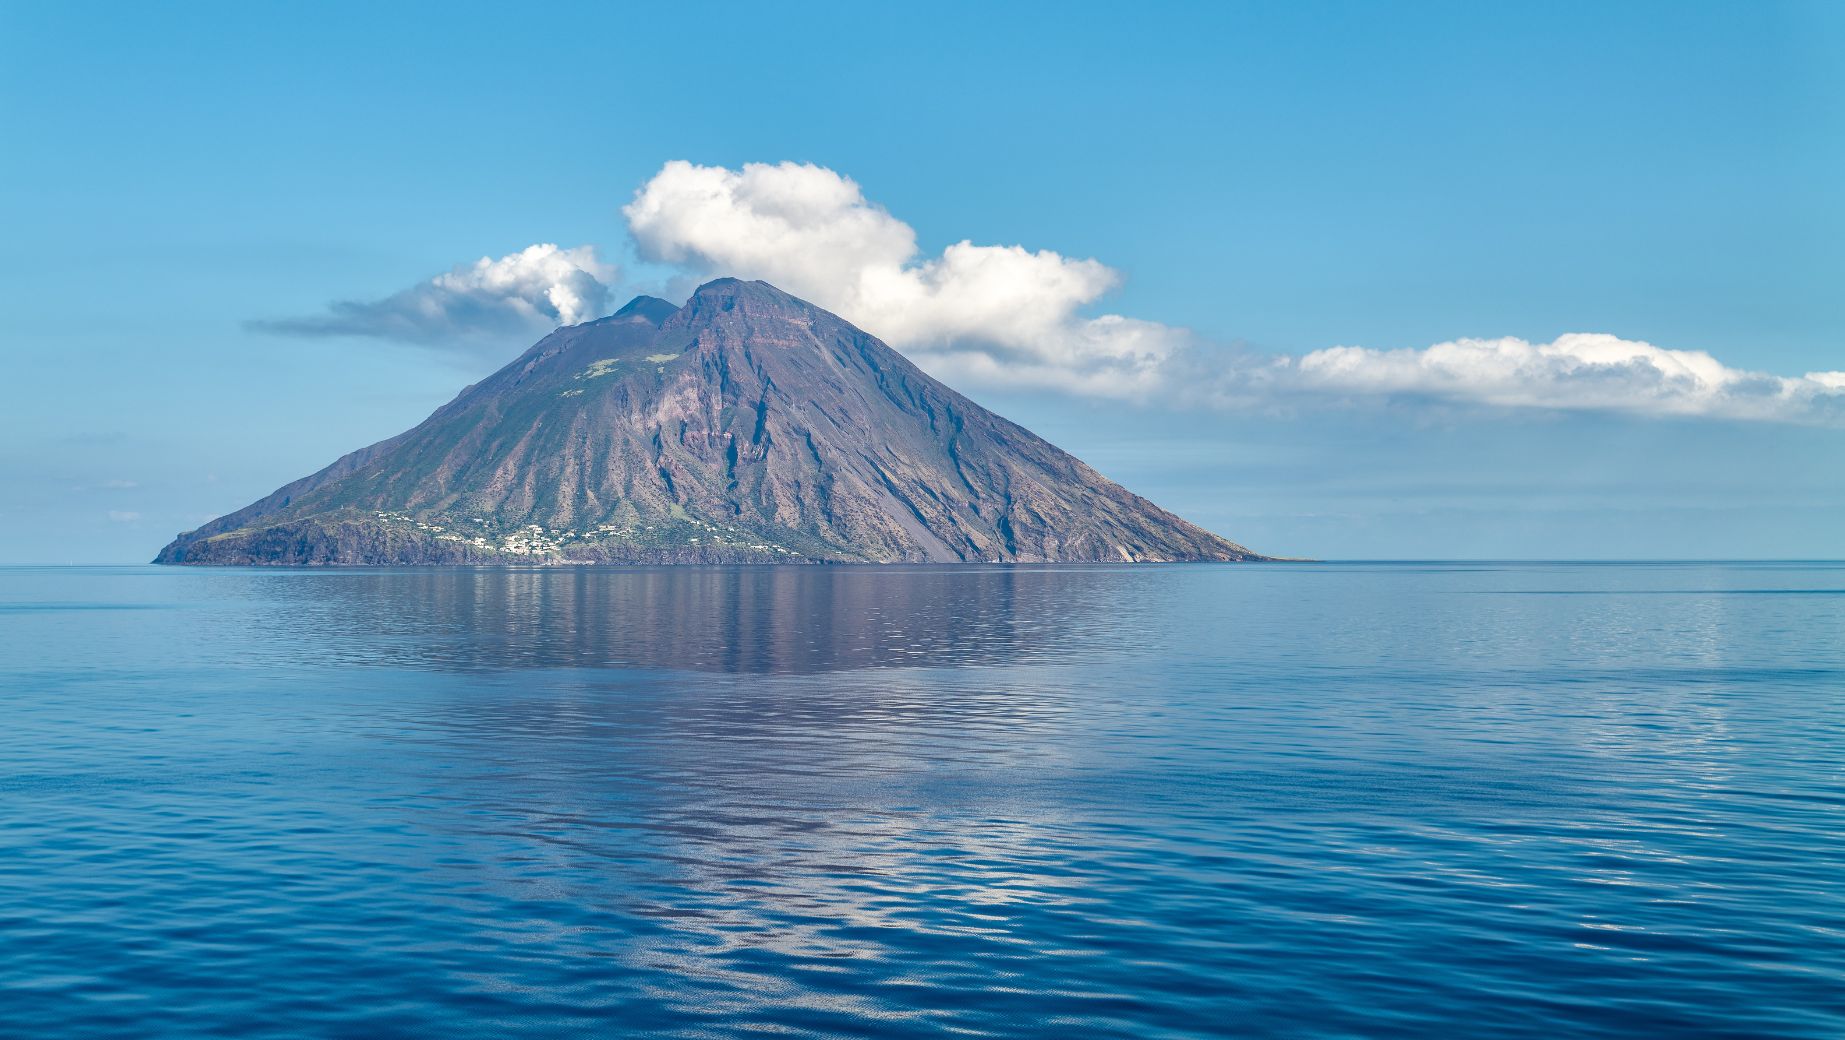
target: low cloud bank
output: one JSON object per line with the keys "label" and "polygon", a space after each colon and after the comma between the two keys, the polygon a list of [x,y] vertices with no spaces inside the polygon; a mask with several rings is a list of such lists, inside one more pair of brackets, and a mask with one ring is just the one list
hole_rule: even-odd
{"label": "low cloud bank", "polygon": [[392,339],[432,346],[446,346],[482,338],[543,331],[606,314],[617,269],[598,260],[593,246],[563,248],[546,242],[494,259],[485,256],[376,301],[334,301],[323,315],[250,322],[252,328],[266,332],[309,337],[357,336]]}
{"label": "low cloud bank", "polygon": [[1498,407],[1609,411],[1668,416],[1706,416],[1750,420],[1836,423],[1845,420],[1845,372],[1817,372],[1791,378],[1729,368],[1706,352],[1674,350],[1604,334],[1577,334],[1538,344],[1515,338],[1454,340],[1426,348],[1383,351],[1356,347],[1326,348],[1283,363],[1298,390],[1323,394],[1436,398]]}

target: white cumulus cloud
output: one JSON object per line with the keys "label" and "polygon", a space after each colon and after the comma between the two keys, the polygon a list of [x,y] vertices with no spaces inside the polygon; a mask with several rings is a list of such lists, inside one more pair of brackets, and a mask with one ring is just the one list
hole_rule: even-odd
{"label": "white cumulus cloud", "polygon": [[833,311],[894,344],[939,375],[1055,386],[1095,394],[1134,395],[1158,382],[1162,363],[1186,343],[1183,330],[1108,314],[1091,318],[1079,313],[1119,284],[1119,274],[1096,260],[1065,257],[1052,251],[960,241],[936,256],[921,256],[913,228],[868,200],[856,182],[828,168],[801,164],[746,164],[739,170],[669,161],[623,210],[642,256],[698,272],[762,280]]}
{"label": "white cumulus cloud", "polygon": [[438,346],[456,344],[481,337],[538,331],[595,318],[608,312],[610,286],[617,269],[599,260],[592,246],[565,248],[544,242],[495,259],[486,256],[378,300],[332,302],[326,314],[249,323],[262,331],[304,336],[370,336]]}
{"label": "white cumulus cloud", "polygon": [[1795,422],[1845,423],[1845,371],[1783,377],[1730,368],[1704,352],[1669,349],[1605,334],[1570,334],[1545,344],[1516,339],[1460,339],[1420,349],[1383,350],[1342,345],[1297,356],[1249,357],[1200,343],[1182,327],[1088,310],[1121,282],[1119,274],[1101,262],[1015,245],[977,245],[966,239],[934,255],[922,255],[913,228],[867,198],[856,181],[811,163],[747,164],[736,170],[674,160],[641,187],[624,212],[641,255],[698,274],[761,279],[836,312],[901,349],[930,371],[953,382],[1045,386],[1086,394],[1232,406],[1320,400],[1437,399],[1498,408],[1589,410]]}

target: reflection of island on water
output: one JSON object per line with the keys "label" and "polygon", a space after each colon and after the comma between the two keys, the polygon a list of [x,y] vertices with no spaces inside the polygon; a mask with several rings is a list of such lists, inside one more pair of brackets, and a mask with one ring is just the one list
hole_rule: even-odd
{"label": "reflection of island on water", "polygon": [[424,668],[633,667],[744,673],[806,673],[884,666],[940,666],[1008,662],[1039,656],[1084,638],[1105,612],[1097,609],[1110,575],[1099,569],[1056,567],[772,567],[582,568],[276,572],[253,586],[280,611],[273,620],[324,651],[331,644],[358,661]]}

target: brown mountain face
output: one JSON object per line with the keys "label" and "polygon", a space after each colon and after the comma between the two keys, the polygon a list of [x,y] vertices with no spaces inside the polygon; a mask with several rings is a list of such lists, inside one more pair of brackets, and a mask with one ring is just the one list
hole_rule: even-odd
{"label": "brown mountain face", "polygon": [[1231,561],[1262,558],[1132,494],[1028,431],[982,408],[924,373],[880,341],[827,312],[762,283],[723,279],[705,285],[682,307],[640,296],[612,317],[560,329],[402,435],[351,454],[255,503],[175,539],[155,561],[178,564],[371,565],[555,563],[926,562],[1092,562]]}

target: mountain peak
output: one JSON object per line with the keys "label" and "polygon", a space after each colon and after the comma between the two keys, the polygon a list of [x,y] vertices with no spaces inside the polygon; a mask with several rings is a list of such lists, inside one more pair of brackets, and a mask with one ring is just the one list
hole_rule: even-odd
{"label": "mountain peak", "polygon": [[723,277],[705,283],[696,289],[687,303],[687,308],[729,310],[742,308],[754,311],[769,310],[804,312],[817,309],[813,305],[790,294],[765,281]]}
{"label": "mountain peak", "polygon": [[721,277],[700,287],[682,309],[645,295],[591,325],[561,329],[406,433],[353,453],[249,506],[178,537],[159,556],[160,563],[405,565],[426,564],[860,562],[1139,562],[1260,559],[1248,550],[1197,527],[1114,484],[1080,461],[937,382],[886,345],[836,316],[763,282]]}
{"label": "mountain peak", "polygon": [[694,298],[724,298],[750,293],[758,289],[767,289],[784,296],[780,291],[765,281],[757,280],[746,280],[731,276],[724,276],[713,279],[698,286],[692,294]]}
{"label": "mountain peak", "polygon": [[644,320],[657,327],[679,310],[677,306],[663,299],[647,295],[638,295],[613,314],[587,324],[598,324],[639,319]]}

